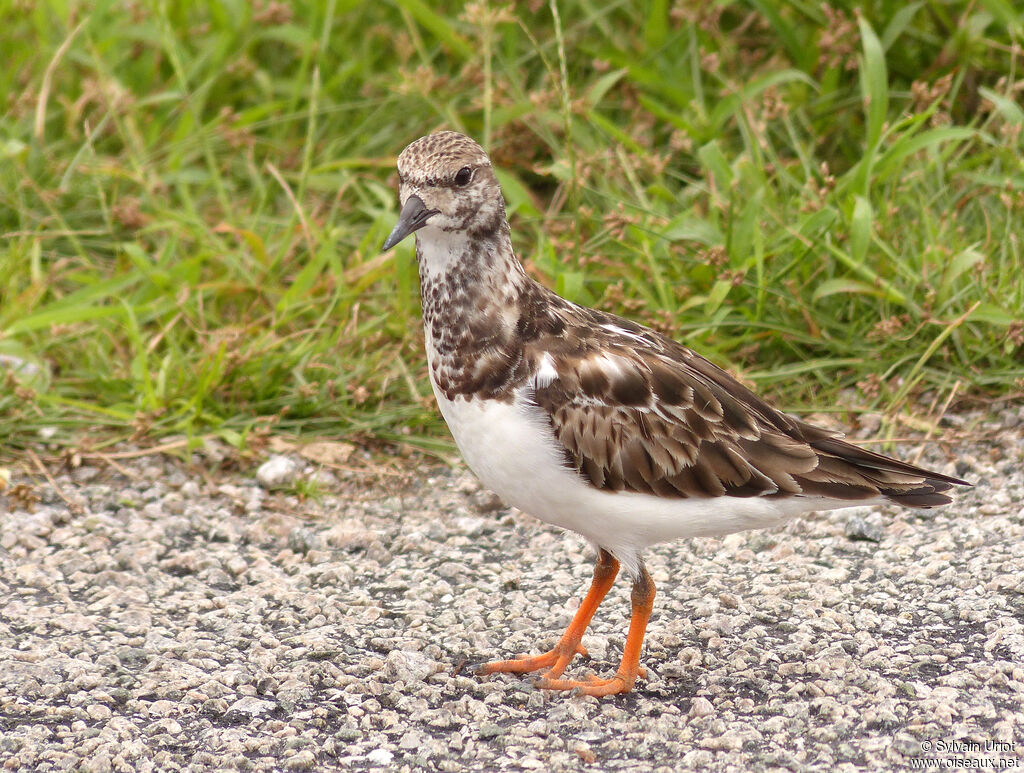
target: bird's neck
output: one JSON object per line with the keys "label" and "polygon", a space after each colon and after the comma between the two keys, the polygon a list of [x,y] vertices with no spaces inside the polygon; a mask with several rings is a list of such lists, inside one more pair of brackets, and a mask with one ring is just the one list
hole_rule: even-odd
{"label": "bird's neck", "polygon": [[538,284],[528,277],[513,252],[507,222],[488,232],[445,232],[427,226],[417,233],[417,247],[426,345],[432,378],[436,387],[452,400],[457,394],[495,396],[508,388],[521,355],[522,346],[520,318],[523,312],[522,297],[537,293]]}
{"label": "bird's neck", "polygon": [[472,321],[477,317],[487,317],[492,325],[501,326],[509,321],[504,319],[510,307],[516,307],[520,298],[533,284],[513,252],[507,224],[486,233],[448,232],[425,228],[417,234],[417,254],[424,319],[428,325],[442,319],[455,327],[461,321]]}

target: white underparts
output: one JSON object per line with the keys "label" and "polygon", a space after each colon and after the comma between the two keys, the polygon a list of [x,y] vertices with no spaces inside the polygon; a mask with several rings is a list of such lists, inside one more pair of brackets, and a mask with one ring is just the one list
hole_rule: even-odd
{"label": "white underparts", "polygon": [[743,530],[776,526],[799,514],[821,509],[870,504],[864,501],[848,502],[801,496],[782,498],[751,497],[669,498],[634,492],[612,492],[597,489],[567,466],[546,419],[525,391],[519,391],[512,402],[463,398],[449,400],[434,387],[438,405],[467,464],[487,487],[512,505],[544,521],[581,534],[595,544],[612,552],[629,570],[636,571],[643,550],[653,544],[683,538],[722,535]]}

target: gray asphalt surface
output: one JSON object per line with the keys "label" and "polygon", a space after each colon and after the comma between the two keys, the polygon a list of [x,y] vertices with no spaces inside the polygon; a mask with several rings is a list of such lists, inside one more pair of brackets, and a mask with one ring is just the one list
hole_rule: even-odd
{"label": "gray asphalt surface", "polygon": [[[599,699],[536,690],[524,676],[474,677],[466,663],[547,649],[555,642],[589,581],[594,553],[580,540],[502,506],[464,470],[425,462],[402,472],[373,470],[358,450],[346,463],[324,469],[293,452],[277,463],[323,494],[318,500],[267,490],[255,480],[255,466],[234,473],[216,469],[221,450],[195,454],[190,466],[160,456],[120,457],[115,467],[90,459],[73,471],[50,465],[56,488],[27,460],[0,499],[0,764],[7,770],[163,771],[184,770],[910,770],[937,759],[939,767],[1020,769],[1024,748],[1024,416],[1017,409],[987,418],[955,417],[947,431],[963,438],[951,447],[929,446],[920,462],[969,477],[977,485],[941,511],[838,511],[792,522],[782,529],[664,545],[650,552],[648,564],[659,591],[642,661],[650,672],[631,695]],[[601,607],[571,675],[614,672],[628,625],[628,582],[623,579]],[[919,448],[909,444],[896,450],[911,459]]]}

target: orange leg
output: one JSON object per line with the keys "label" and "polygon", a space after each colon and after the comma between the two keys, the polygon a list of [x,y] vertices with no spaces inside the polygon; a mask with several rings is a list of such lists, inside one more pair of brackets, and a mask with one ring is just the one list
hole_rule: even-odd
{"label": "orange leg", "polygon": [[645,671],[638,665],[646,628],[652,611],[655,594],[655,586],[646,569],[641,567],[639,576],[635,580],[631,595],[632,616],[620,666],[615,676],[610,679],[602,679],[592,676],[584,681],[557,679],[549,673],[540,679],[538,686],[545,688],[567,690],[578,689],[585,695],[601,696],[629,692],[632,688],[638,675],[645,676]]}
{"label": "orange leg", "polygon": [[619,570],[619,563],[608,551],[601,549],[596,562],[592,584],[570,624],[554,648],[546,654],[531,656],[521,656],[514,659],[487,663],[477,668],[477,672],[484,675],[498,672],[515,673],[527,673],[547,668],[541,682],[557,680],[577,654],[586,655],[586,650],[581,644],[581,639],[598,607],[612,586]]}

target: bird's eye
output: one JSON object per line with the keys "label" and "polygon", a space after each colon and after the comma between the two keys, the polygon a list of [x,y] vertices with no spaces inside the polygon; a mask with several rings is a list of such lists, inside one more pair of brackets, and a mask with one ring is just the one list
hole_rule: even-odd
{"label": "bird's eye", "polygon": [[459,170],[454,179],[455,184],[461,187],[466,185],[471,181],[473,170],[469,167],[464,167]]}

